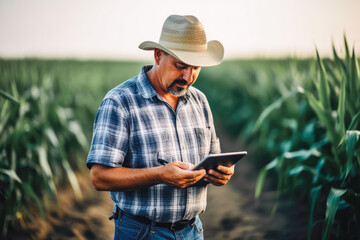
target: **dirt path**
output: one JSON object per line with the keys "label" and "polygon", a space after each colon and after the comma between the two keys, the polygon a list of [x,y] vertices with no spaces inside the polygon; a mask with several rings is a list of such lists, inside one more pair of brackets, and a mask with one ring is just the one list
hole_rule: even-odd
{"label": "dirt path", "polygon": [[221,187],[209,186],[208,191],[208,205],[206,211],[201,217],[204,225],[205,239],[210,240],[228,239],[231,240],[254,240],[261,239],[276,240],[289,239],[294,240],[306,239],[306,234],[307,228],[306,224],[307,216],[304,212],[304,207],[295,208],[288,202],[281,202],[277,211],[272,215],[272,210],[275,203],[276,195],[276,191],[269,191],[265,189],[261,196],[260,201],[255,202],[254,196],[257,173],[254,164],[254,153],[256,149],[249,148],[236,141],[233,141],[223,135],[219,135],[222,142],[222,152],[237,151],[247,149],[249,154],[236,165],[235,173],[228,184]]}
{"label": "dirt path", "polygon": [[[223,239],[240,240],[274,239],[278,240],[287,239],[295,240],[306,239],[306,222],[307,216],[301,207],[295,208],[284,201],[276,214],[270,215],[275,199],[275,192],[264,192],[259,203],[254,202],[254,191],[257,172],[254,168],[253,150],[249,149],[247,157],[239,162],[236,167],[236,173],[227,185],[222,187],[209,186],[208,193],[208,204],[206,212],[201,215],[205,231],[205,240],[219,240]],[[83,202],[76,202],[72,189],[68,186],[58,192],[60,209],[53,208],[46,217],[46,221],[41,221],[37,216],[35,221],[26,220],[26,229],[22,231],[18,228],[13,230],[7,239],[80,239],[113,239],[114,226],[113,221],[108,221],[113,205],[108,192],[96,192],[90,183],[89,170],[85,169],[77,174],[84,198]],[[248,148],[234,141],[229,140],[226,136],[220,135],[223,152],[230,151],[236,151]]]}

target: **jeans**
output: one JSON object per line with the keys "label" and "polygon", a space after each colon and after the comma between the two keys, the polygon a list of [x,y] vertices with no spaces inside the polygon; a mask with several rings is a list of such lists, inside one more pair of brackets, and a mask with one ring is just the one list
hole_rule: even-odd
{"label": "jeans", "polygon": [[188,226],[181,230],[177,231],[173,231],[167,228],[158,227],[144,224],[129,218],[123,215],[119,219],[115,220],[115,233],[114,240],[167,240],[171,239],[178,240],[203,240],[203,233],[202,222],[198,216],[193,224]]}

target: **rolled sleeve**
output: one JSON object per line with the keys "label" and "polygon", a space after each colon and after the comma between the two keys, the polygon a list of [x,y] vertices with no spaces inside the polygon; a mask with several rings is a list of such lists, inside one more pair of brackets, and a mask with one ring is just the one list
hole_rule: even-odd
{"label": "rolled sleeve", "polygon": [[128,141],[129,137],[128,124],[126,120],[126,113],[117,102],[112,99],[104,99],[100,106],[95,119],[94,125],[93,136],[91,145],[86,163],[87,167],[91,169],[91,165],[95,163],[115,167],[122,166],[128,147]]}

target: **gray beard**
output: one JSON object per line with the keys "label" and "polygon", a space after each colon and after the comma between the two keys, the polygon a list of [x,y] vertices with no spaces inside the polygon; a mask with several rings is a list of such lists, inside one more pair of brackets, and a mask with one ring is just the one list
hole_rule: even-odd
{"label": "gray beard", "polygon": [[177,97],[181,97],[185,95],[188,91],[189,86],[188,86],[185,88],[181,88],[175,89],[175,87],[170,86],[168,87],[167,88],[168,92]]}
{"label": "gray beard", "polygon": [[187,85],[185,88],[175,87],[176,83],[181,83],[186,84],[186,81],[181,79],[176,79],[171,85],[167,87],[167,91],[173,95],[177,97],[181,97],[185,95],[187,92],[190,86],[191,85]]}

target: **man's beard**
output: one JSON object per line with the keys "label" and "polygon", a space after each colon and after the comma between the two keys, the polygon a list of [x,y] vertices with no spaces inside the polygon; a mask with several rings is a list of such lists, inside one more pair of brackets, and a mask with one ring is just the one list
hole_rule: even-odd
{"label": "man's beard", "polygon": [[[176,79],[172,84],[167,87],[167,91],[171,93],[171,94],[175,96],[180,97],[184,96],[187,92],[189,88],[192,85],[188,84],[187,85],[187,81],[183,79]],[[177,87],[174,85],[178,84],[178,83],[186,85],[185,87]]]}

